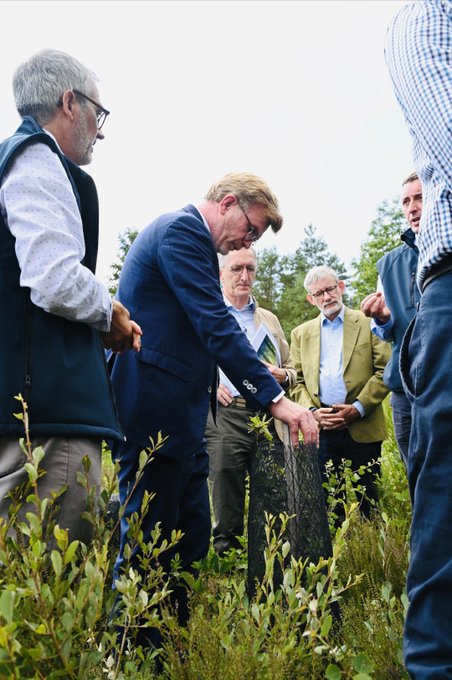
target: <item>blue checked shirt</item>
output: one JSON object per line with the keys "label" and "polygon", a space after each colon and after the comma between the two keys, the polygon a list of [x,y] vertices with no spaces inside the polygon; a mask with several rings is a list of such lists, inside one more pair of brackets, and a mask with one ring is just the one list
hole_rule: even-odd
{"label": "blue checked shirt", "polygon": [[452,253],[452,24],[452,0],[418,0],[402,8],[390,24],[386,40],[385,55],[397,99],[403,112],[413,140],[414,165],[423,186],[423,208],[418,241],[419,253],[418,283],[420,287],[430,268]]}

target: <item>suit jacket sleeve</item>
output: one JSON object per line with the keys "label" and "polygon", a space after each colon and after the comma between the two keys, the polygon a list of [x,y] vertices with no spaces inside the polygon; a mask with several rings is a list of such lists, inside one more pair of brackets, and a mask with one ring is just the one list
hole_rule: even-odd
{"label": "suit jacket sleeve", "polygon": [[221,367],[244,397],[252,408],[257,410],[266,406],[281,392],[281,388],[260,361],[234,318],[229,313],[224,303],[219,282],[218,261],[213,246],[210,234],[200,220],[192,216],[187,216],[169,225],[159,245],[158,254],[159,267],[167,283],[183,308],[195,331],[211,356]]}
{"label": "suit jacket sleeve", "polygon": [[383,383],[383,375],[385,367],[390,357],[391,350],[389,345],[377,337],[374,333],[370,332],[373,372],[364,386],[358,394],[354,398],[358,399],[365,409],[367,415],[380,405],[389,392],[389,388]]}

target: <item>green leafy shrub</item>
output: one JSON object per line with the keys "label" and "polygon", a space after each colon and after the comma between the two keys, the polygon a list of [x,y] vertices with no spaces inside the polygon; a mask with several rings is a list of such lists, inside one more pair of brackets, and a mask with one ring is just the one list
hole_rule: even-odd
{"label": "green leafy shrub", "polygon": [[[128,566],[112,591],[111,574],[119,522],[107,517],[108,502],[117,485],[116,466],[109,461],[104,470],[104,487],[98,500],[92,489],[86,518],[93,524],[94,537],[89,546],[69,539],[67,533],[54,524],[54,499],[40,501],[37,489],[43,450],[32,450],[27,434],[22,442],[30,482],[27,500],[31,508],[22,519],[18,497],[12,499],[9,521],[0,521],[0,678],[19,680],[42,678],[116,679],[161,677],[175,680],[298,679],[356,680],[406,678],[401,655],[402,628],[407,604],[404,586],[408,553],[407,534],[410,510],[403,467],[390,446],[383,453],[381,482],[382,498],[371,520],[364,520],[357,509],[346,470],[340,484],[345,484],[344,523],[333,534],[333,556],[314,565],[290,557],[290,547],[283,537],[287,516],[267,517],[264,577],[251,601],[246,593],[247,550],[232,550],[220,559],[212,549],[194,573],[183,571],[176,557],[170,578],[158,567],[158,556],[176,547],[181,535],[176,531],[168,542],[162,541],[158,527],[145,545],[140,521],[152,499],[145,495],[140,513],[131,516],[126,561],[137,546],[143,556],[140,571]],[[183,582],[190,592],[191,617],[186,628],[180,627],[169,600],[172,587]],[[142,626],[159,628],[163,641],[161,650],[145,651],[134,643],[135,634]],[[154,451],[162,443],[161,439],[140,457],[138,478]],[[121,597],[113,623],[111,615],[118,593]],[[275,571],[284,577],[274,581]],[[79,481],[88,484],[82,474]]]}
{"label": "green leafy shrub", "polygon": [[[234,572],[220,570],[223,560],[213,561],[210,557],[198,565],[200,572],[197,580],[188,574],[184,575],[195,594],[192,599],[192,613],[187,629],[169,628],[165,648],[165,667],[169,677],[208,680],[220,677],[225,679],[250,678],[284,680],[292,678],[324,678],[327,667],[333,661],[345,670],[339,677],[349,677],[354,661],[354,654],[332,643],[333,637],[335,605],[354,584],[352,577],[343,585],[338,580],[337,561],[344,544],[348,519],[338,533],[332,557],[315,565],[290,557],[290,545],[283,539],[288,517],[281,514],[278,518],[267,516],[267,547],[265,551],[265,574],[252,601],[247,597],[245,576],[241,578]],[[283,575],[282,584],[275,588],[273,579],[277,563]]]}

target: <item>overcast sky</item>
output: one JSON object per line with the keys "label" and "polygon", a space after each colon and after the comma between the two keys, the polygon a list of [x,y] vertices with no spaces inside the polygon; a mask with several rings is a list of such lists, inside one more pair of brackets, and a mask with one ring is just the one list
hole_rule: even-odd
{"label": "overcast sky", "polygon": [[277,245],[280,253],[294,252],[303,237],[303,229],[311,222],[335,253],[348,264],[365,238],[380,202],[398,196],[402,179],[412,171],[411,141],[394,96],[382,53],[388,22],[405,2],[385,0],[247,1],[106,1],[96,2],[1,2],[0,138],[10,135],[20,122],[12,98],[11,81],[16,66],[42,47],[66,50],[97,73],[102,104],[112,112],[105,125],[106,139],[95,147],[94,162],[86,168],[95,179],[100,196],[101,234],[98,273],[106,281],[118,248],[117,235],[127,227],[142,228],[161,213],[199,202],[213,182],[230,171],[251,171],[265,179],[279,198],[285,224],[279,235],[265,234],[258,247]]}

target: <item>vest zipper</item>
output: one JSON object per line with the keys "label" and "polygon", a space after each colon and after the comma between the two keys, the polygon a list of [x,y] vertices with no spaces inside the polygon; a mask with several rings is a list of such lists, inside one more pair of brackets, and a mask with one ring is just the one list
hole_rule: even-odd
{"label": "vest zipper", "polygon": [[32,322],[32,311],[30,299],[26,299],[25,304],[25,368],[24,391],[24,398],[29,406],[29,402],[31,393],[31,367],[32,363],[31,350]]}
{"label": "vest zipper", "polygon": [[117,410],[115,397],[111,381],[109,368],[105,359],[105,352],[99,333],[96,333],[97,339],[102,353],[104,357],[104,361],[103,361],[111,402],[113,410],[114,417],[116,422],[118,431],[122,436],[124,441],[126,441],[126,437],[123,429],[119,419],[119,415]]}
{"label": "vest zipper", "polygon": [[414,297],[414,288],[416,284],[416,272],[412,272],[411,276],[410,287],[410,296],[411,306],[415,308],[416,305]]}

